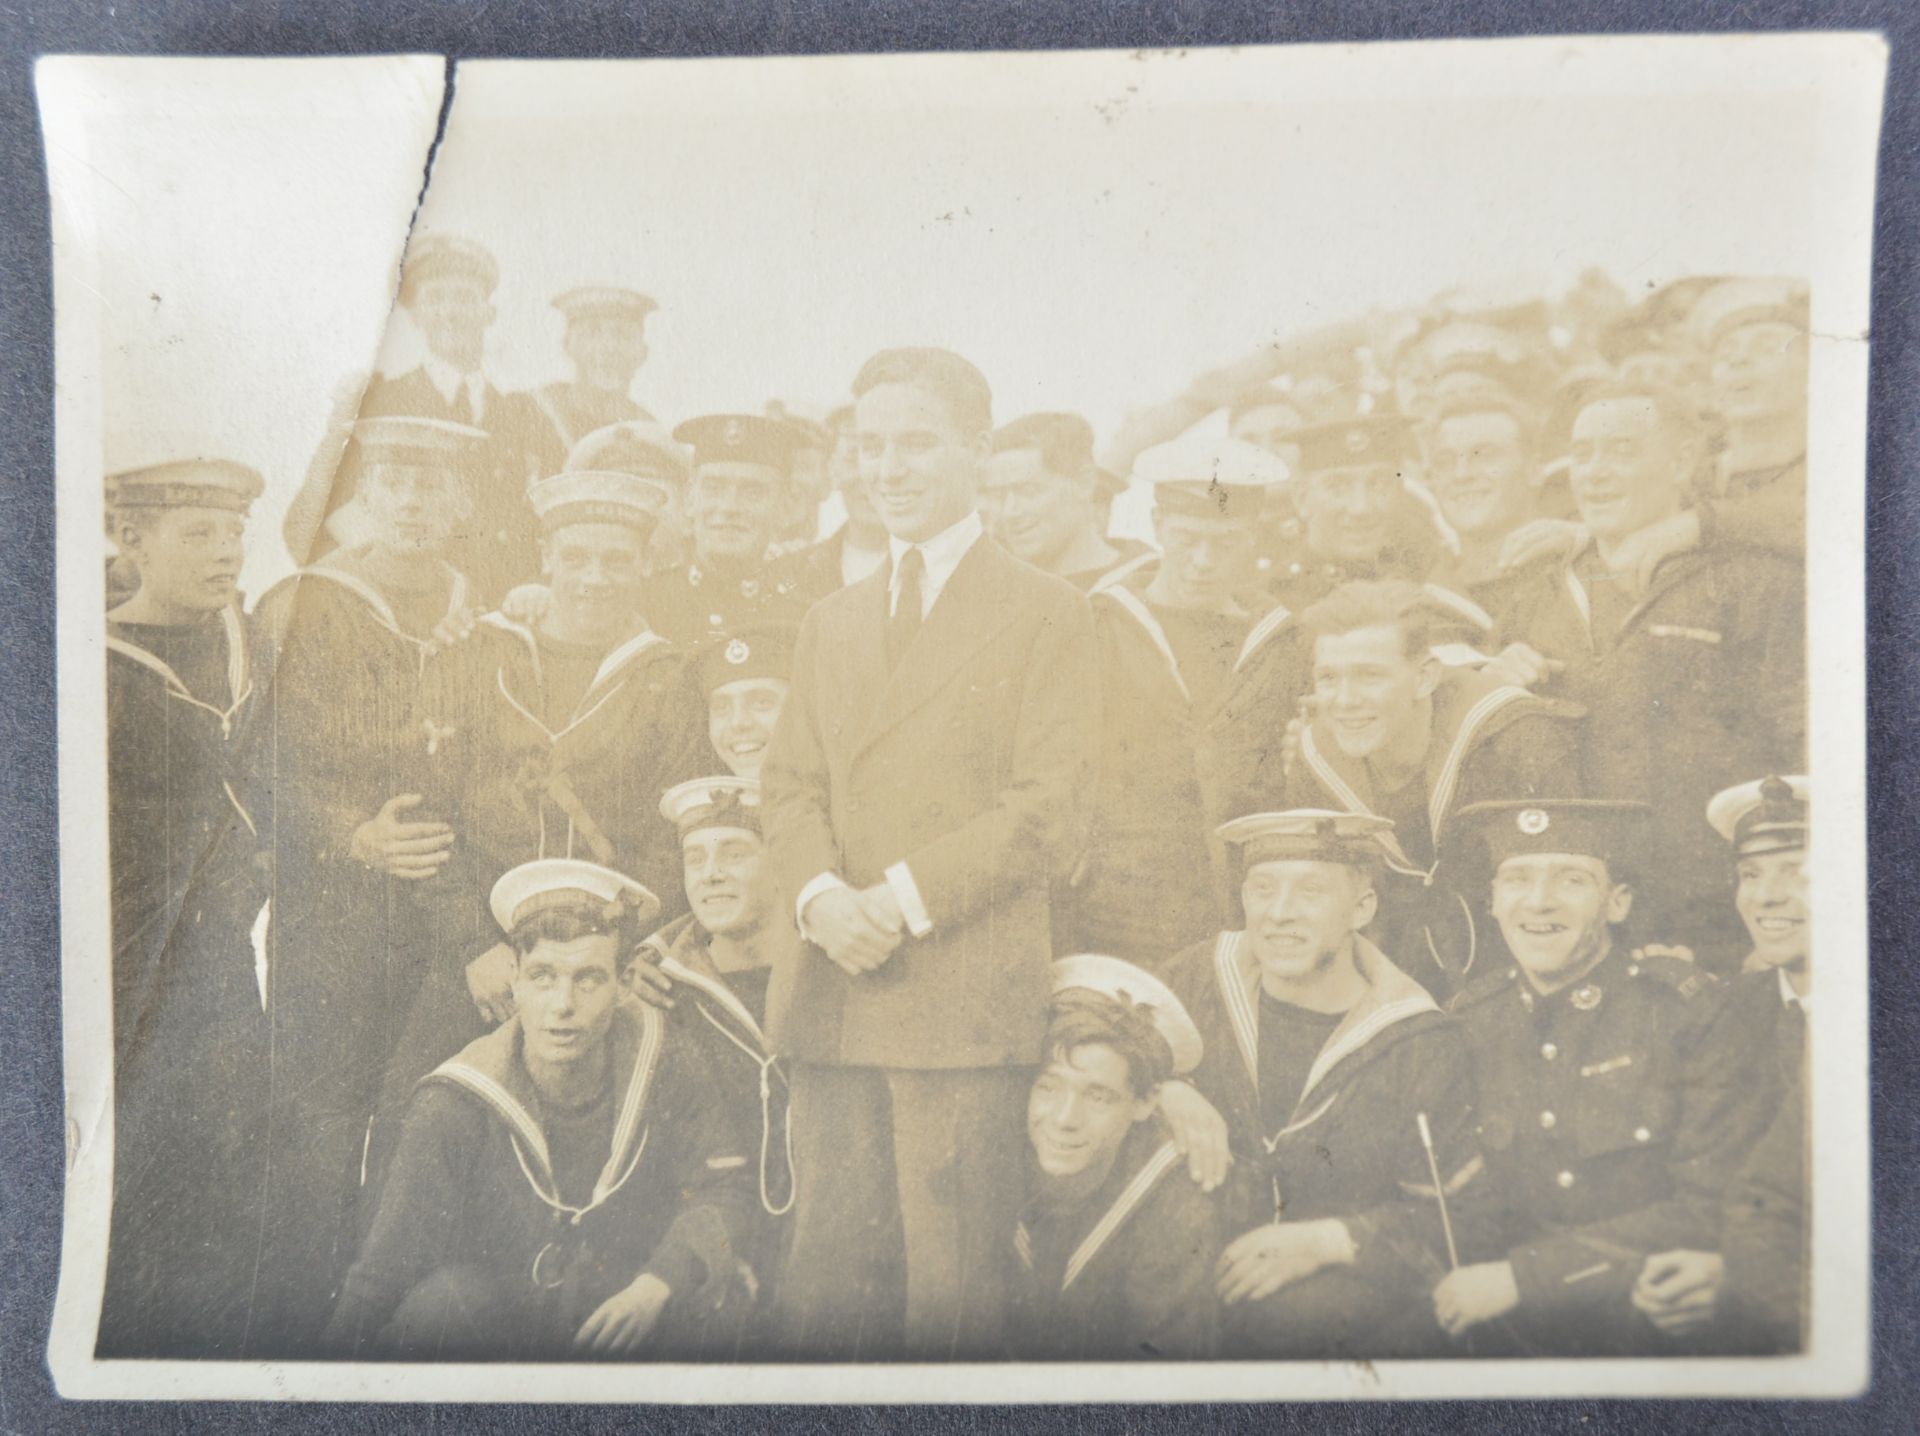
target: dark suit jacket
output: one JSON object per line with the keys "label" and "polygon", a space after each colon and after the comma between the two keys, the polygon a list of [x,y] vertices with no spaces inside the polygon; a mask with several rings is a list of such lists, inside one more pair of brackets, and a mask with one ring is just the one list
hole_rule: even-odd
{"label": "dark suit jacket", "polygon": [[933,925],[926,938],[908,937],[878,971],[850,978],[811,945],[773,970],[768,998],[770,1039],[781,1054],[802,1061],[915,1069],[945,1069],[1025,1064],[1039,1059],[1049,997],[1049,881],[1072,860],[1097,731],[1097,679],[1088,602],[1078,591],[980,540],[962,559],[893,675],[883,657],[889,575],[886,568],[820,601],[808,613],[798,637],[793,684],[762,773],[771,860],[787,901],[821,871],[834,871],[856,888],[881,882],[890,864],[908,863]]}

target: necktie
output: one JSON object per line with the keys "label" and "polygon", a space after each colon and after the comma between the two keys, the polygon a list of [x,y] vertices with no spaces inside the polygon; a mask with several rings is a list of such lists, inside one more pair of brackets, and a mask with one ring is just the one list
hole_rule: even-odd
{"label": "necktie", "polygon": [[922,625],[922,580],[925,566],[924,555],[918,547],[908,549],[902,557],[897,572],[897,599],[887,627],[886,646],[889,671],[895,669]]}

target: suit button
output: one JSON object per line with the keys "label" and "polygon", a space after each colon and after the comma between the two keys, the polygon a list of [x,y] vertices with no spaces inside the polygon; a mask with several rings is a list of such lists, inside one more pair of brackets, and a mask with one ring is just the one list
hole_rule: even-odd
{"label": "suit button", "polygon": [[1554,1060],[1558,1054],[1557,1044],[1549,1042],[1543,1044],[1540,1050],[1542,1057],[1547,1060]]}
{"label": "suit button", "polygon": [[1649,1129],[1645,1127],[1640,1127],[1635,1129],[1633,1136],[1636,1141],[1641,1143],[1645,1143],[1651,1141],[1651,1133]]}
{"label": "suit button", "polygon": [[1574,1173],[1569,1170],[1562,1170],[1555,1179],[1556,1183],[1561,1189],[1570,1189],[1575,1185],[1576,1179]]}
{"label": "suit button", "polygon": [[1553,1129],[1556,1125],[1558,1117],[1550,1110],[1541,1112],[1539,1116],[1540,1126],[1544,1129]]}

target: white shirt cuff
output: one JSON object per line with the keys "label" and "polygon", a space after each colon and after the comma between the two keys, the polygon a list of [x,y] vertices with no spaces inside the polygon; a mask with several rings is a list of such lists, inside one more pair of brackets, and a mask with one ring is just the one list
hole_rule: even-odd
{"label": "white shirt cuff", "polygon": [[900,861],[885,869],[885,876],[906,920],[909,933],[916,937],[924,937],[932,931],[932,922],[914,878],[906,862]]}
{"label": "white shirt cuff", "polygon": [[825,892],[847,886],[835,872],[827,871],[819,874],[805,884],[800,891],[795,902],[796,923],[803,939],[812,941],[804,916],[805,910],[814,898]]}

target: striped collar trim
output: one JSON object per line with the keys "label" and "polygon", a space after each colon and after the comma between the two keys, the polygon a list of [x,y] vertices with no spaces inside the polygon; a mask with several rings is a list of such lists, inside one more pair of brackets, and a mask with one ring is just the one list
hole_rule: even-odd
{"label": "striped collar trim", "polygon": [[[1317,1053],[1294,1111],[1299,1114],[1330,1071],[1394,1025],[1440,1009],[1429,993],[1390,961],[1369,939],[1356,935],[1356,965],[1367,984],[1367,993],[1343,1018]],[[1244,931],[1221,932],[1215,944],[1216,979],[1231,1028],[1251,1082],[1257,1093],[1259,1081],[1258,1046],[1258,964]]]}
{"label": "striped collar trim", "polygon": [[[1063,1275],[1060,1289],[1062,1293],[1071,1288],[1089,1265],[1130,1219],[1158,1183],[1181,1160],[1173,1142],[1168,1141],[1155,1150],[1129,1181],[1070,1256]],[[1014,1236],[1015,1249],[1023,1265],[1029,1270],[1034,1269],[1035,1260],[1030,1231],[1023,1221],[1017,1225]]]}
{"label": "striped collar trim", "polygon": [[613,1134],[609,1156],[598,1178],[591,1199],[585,1207],[572,1207],[560,1199],[554,1179],[550,1154],[542,1131],[523,1101],[498,1079],[459,1056],[440,1065],[432,1075],[457,1084],[490,1106],[507,1124],[522,1170],[534,1192],[549,1206],[577,1222],[616,1193],[636,1168],[645,1144],[642,1120],[665,1043],[665,1022],[656,1010],[638,1002],[630,1004],[639,1027],[637,1048]]}
{"label": "striped collar trim", "polygon": [[227,649],[227,677],[230,704],[223,709],[197,698],[170,665],[140,645],[112,636],[106,638],[106,648],[155,673],[164,681],[171,696],[212,713],[221,719],[224,731],[229,725],[233,715],[251,694],[251,681],[243,625],[236,610],[229,606],[219,612]]}

